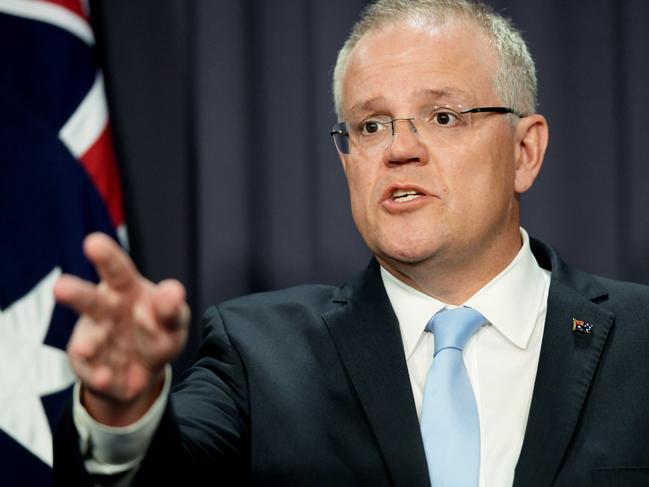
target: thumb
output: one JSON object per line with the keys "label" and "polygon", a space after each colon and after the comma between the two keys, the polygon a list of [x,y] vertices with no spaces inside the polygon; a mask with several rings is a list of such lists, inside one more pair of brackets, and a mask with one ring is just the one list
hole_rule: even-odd
{"label": "thumb", "polygon": [[156,286],[153,295],[153,310],[158,322],[170,332],[178,331],[188,327],[190,319],[190,310],[185,300],[186,294],[184,286],[178,281],[174,279],[169,279],[161,282]]}

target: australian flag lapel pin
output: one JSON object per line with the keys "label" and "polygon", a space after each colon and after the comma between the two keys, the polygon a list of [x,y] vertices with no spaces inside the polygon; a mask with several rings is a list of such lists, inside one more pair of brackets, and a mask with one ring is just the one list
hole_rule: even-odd
{"label": "australian flag lapel pin", "polygon": [[593,329],[593,325],[582,320],[578,320],[574,318],[572,318],[572,331],[574,332],[578,332],[587,334],[591,334]]}

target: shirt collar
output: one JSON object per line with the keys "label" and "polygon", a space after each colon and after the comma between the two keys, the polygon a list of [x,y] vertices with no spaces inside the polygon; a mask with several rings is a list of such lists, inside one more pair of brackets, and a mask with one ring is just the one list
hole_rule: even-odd
{"label": "shirt collar", "polygon": [[[544,297],[545,281],[548,277],[538,264],[531,251],[528,233],[521,227],[522,247],[508,266],[472,296],[463,304],[477,310],[501,333],[516,346],[522,349],[526,348],[534,327],[538,313],[544,309]],[[397,317],[400,325],[406,358],[411,354],[423,334],[426,325],[432,316],[445,307],[454,307],[418,291],[399,280],[381,266],[381,276],[389,299]]]}

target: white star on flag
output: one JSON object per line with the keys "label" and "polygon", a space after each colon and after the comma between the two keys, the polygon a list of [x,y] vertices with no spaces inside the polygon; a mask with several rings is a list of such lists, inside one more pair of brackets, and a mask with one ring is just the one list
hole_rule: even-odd
{"label": "white star on flag", "polygon": [[53,289],[57,279],[61,274],[61,269],[55,266],[31,291],[4,310],[0,310],[0,428],[48,465],[52,467],[52,434],[40,397],[65,389],[73,383],[74,376],[70,368],[66,353],[62,350],[44,344],[55,304]]}

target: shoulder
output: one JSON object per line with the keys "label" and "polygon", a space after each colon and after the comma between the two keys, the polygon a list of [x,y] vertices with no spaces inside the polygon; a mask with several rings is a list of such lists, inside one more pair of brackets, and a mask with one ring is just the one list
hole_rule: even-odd
{"label": "shoulder", "polygon": [[564,262],[555,250],[536,239],[532,239],[531,243],[533,252],[540,266],[551,271],[551,283],[560,283],[572,291],[612,312],[619,317],[636,317],[641,321],[649,321],[649,286],[637,283],[612,279],[588,273],[571,266]]}
{"label": "shoulder", "polygon": [[323,313],[331,306],[332,301],[339,291],[338,287],[329,285],[315,284],[306,284],[285,289],[252,294],[225,301],[216,307],[224,314],[265,315],[269,313],[293,315],[297,313]]}
{"label": "shoulder", "polygon": [[208,308],[203,317],[204,324],[209,328],[214,326],[226,328],[231,331],[244,330],[250,334],[252,328],[257,329],[282,328],[288,326],[295,327],[321,321],[321,316],[336,306],[335,299],[340,291],[339,287],[329,285],[313,284],[308,284],[275,291],[256,293],[232,299],[215,306]]}
{"label": "shoulder", "polygon": [[606,300],[602,302],[602,305],[610,309],[616,313],[630,314],[635,315],[646,320],[649,318],[649,286],[633,282],[621,281],[603,277],[584,273],[604,288],[607,293]]}

